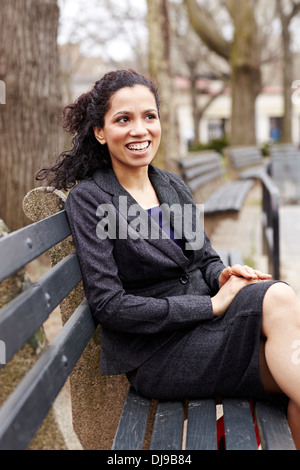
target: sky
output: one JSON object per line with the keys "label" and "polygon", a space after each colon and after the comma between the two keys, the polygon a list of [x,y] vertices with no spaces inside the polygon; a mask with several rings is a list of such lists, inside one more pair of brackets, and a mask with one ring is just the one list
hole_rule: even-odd
{"label": "sky", "polygon": [[[103,0],[68,0],[58,0],[58,4],[60,9],[60,22],[58,38],[59,45],[68,42],[81,42],[82,51],[88,55],[108,55],[115,60],[121,60],[130,56],[132,50],[129,41],[117,38],[117,26],[107,14],[105,10]],[[131,11],[134,13],[140,13],[141,15],[146,12],[146,0],[128,0],[126,2],[118,0],[113,0],[117,7],[118,11],[129,1],[131,5]],[[103,51],[103,47],[95,45],[95,41],[87,38],[88,34],[93,35],[110,36],[110,41]],[[134,33],[130,28],[129,23],[127,34],[130,40],[130,35],[140,33],[135,29]],[[141,25],[140,35],[145,35],[144,27]],[[83,23],[82,27],[77,25],[78,21]]]}

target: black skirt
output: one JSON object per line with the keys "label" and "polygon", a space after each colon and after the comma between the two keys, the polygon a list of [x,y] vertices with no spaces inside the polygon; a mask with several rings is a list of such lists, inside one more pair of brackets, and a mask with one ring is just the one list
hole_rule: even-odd
{"label": "black skirt", "polygon": [[265,392],[261,379],[259,365],[259,353],[261,338],[262,303],[267,290],[275,281],[267,281],[249,285],[245,287],[238,293],[225,314],[208,321],[202,322],[192,330],[176,332],[168,343],[137,369],[127,374],[129,380],[132,385],[140,394],[150,398],[165,400],[177,400],[190,398],[219,397],[251,397],[259,399],[270,399],[270,395]]}

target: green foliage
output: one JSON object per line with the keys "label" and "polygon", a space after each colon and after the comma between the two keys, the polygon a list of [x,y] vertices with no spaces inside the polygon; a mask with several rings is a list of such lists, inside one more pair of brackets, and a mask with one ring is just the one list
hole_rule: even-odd
{"label": "green foliage", "polygon": [[268,143],[263,143],[260,148],[262,152],[263,156],[269,156],[270,154],[270,148],[269,150],[270,144]]}
{"label": "green foliage", "polygon": [[196,151],[194,152],[205,150],[214,150],[218,152],[223,153],[223,149],[228,146],[229,146],[229,140],[227,136],[217,139],[213,139],[209,142],[205,144],[204,144],[200,142],[195,142],[189,147],[189,151]]}

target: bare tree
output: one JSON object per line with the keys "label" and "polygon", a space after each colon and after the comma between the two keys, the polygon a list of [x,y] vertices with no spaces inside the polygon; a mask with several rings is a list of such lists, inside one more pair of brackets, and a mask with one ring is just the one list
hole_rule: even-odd
{"label": "bare tree", "polygon": [[251,145],[256,143],[255,124],[255,104],[256,98],[261,89],[262,82],[261,75],[261,51],[262,45],[260,41],[261,37],[255,15],[256,4],[255,0],[226,0],[218,2],[220,6],[225,6],[232,22],[233,38],[227,39],[211,13],[206,7],[195,0],[184,0],[189,14],[190,21],[194,29],[205,44],[213,51],[229,63],[231,70],[232,108],[231,127],[232,131],[231,138],[231,144],[236,145],[240,144]]}
{"label": "bare tree", "polygon": [[[201,139],[200,130],[200,122],[205,112],[216,98],[221,95],[229,84],[229,76],[230,70],[227,63],[212,53],[190,26],[189,21],[183,7],[182,3],[170,2],[171,21],[173,45],[172,52],[172,62],[176,75],[183,76],[189,80],[190,84],[194,134],[193,140],[199,143]],[[217,80],[221,85],[211,93],[209,91],[199,87],[199,78],[206,80],[208,84],[211,80]]]}
{"label": "bare tree", "polygon": [[284,101],[284,112],[282,124],[282,128],[281,141],[287,143],[292,142],[292,104],[290,91],[293,80],[293,54],[291,48],[291,34],[290,27],[292,19],[300,12],[300,3],[293,0],[287,2],[284,0],[276,0],[277,11],[280,19],[282,32],[283,56],[283,79]]}
{"label": "bare tree", "polygon": [[6,84],[6,104],[0,107],[0,134],[1,138],[0,153],[0,205],[1,217],[13,231],[25,225],[28,221],[23,214],[22,201],[25,195],[35,184],[35,173],[57,153],[60,147],[58,117],[61,108],[59,64],[56,40],[59,14],[59,10],[55,0],[0,0],[1,15],[0,20],[0,78]]}

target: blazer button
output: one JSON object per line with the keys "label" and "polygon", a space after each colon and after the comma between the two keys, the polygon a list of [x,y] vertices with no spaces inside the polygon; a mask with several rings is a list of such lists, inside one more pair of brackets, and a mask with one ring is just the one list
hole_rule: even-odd
{"label": "blazer button", "polygon": [[184,285],[188,283],[189,281],[189,276],[187,275],[182,275],[184,276],[180,277],[180,283]]}

